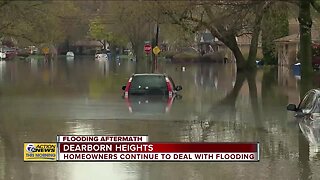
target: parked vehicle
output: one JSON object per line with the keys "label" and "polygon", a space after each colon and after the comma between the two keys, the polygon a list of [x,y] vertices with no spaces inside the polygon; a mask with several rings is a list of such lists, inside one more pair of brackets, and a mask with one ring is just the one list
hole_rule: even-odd
{"label": "parked vehicle", "polygon": [[30,52],[29,52],[28,48],[20,48],[22,49],[18,49],[17,54],[18,56],[26,58],[26,57],[30,56]]}
{"label": "parked vehicle", "polygon": [[38,54],[39,53],[39,49],[35,46],[29,46],[28,50],[29,48],[29,53],[32,55]]}
{"label": "parked vehicle", "polygon": [[95,57],[96,60],[108,60],[108,55],[106,54],[96,54]]}
{"label": "parked vehicle", "polygon": [[150,74],[144,73],[146,74],[133,74],[129,79],[126,85],[122,87],[122,90],[124,90],[124,97],[127,98],[130,96],[135,95],[159,95],[172,97],[175,96],[178,91],[182,90],[182,86],[175,86],[174,82],[171,77],[165,74]]}
{"label": "parked vehicle", "polygon": [[2,49],[1,47],[1,52],[5,54],[5,58],[3,59],[9,60],[13,59],[17,56],[18,52],[17,49],[14,48],[4,47]]}
{"label": "parked vehicle", "polygon": [[6,58],[6,54],[5,53],[0,51],[0,59],[5,59]]}
{"label": "parked vehicle", "polygon": [[319,119],[320,121],[320,90],[318,89],[313,89],[309,91],[308,91],[299,104],[298,107],[294,104],[290,104],[287,106],[287,110],[296,112],[295,117],[296,117],[302,120],[311,120],[311,121]]}
{"label": "parked vehicle", "polygon": [[100,50],[102,51],[97,51],[95,55],[95,59],[98,60],[108,60],[109,58],[109,57],[106,50]]}
{"label": "parked vehicle", "polygon": [[75,56],[73,52],[69,51],[68,51],[66,55],[68,57],[74,57]]}

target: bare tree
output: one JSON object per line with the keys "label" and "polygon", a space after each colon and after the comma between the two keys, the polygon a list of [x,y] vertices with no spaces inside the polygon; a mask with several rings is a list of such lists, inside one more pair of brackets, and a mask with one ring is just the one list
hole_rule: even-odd
{"label": "bare tree", "polygon": [[[211,33],[214,36],[224,43],[233,53],[237,61],[237,69],[242,70],[255,67],[255,60],[257,52],[259,36],[261,29],[261,23],[264,13],[273,3],[269,1],[254,1],[249,0],[245,1],[207,1],[175,2],[163,3],[162,5],[163,13],[169,16],[174,23],[182,26],[187,30],[196,31],[203,28],[208,29]],[[237,43],[236,37],[244,34],[250,34],[252,38],[250,48],[248,60],[246,61]]]}

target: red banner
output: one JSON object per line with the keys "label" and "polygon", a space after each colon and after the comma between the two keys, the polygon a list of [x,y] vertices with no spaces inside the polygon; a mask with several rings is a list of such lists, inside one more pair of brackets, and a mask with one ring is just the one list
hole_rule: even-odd
{"label": "red banner", "polygon": [[66,153],[85,152],[89,153],[96,152],[94,153],[113,152],[128,152],[126,153],[135,152],[142,152],[165,153],[181,153],[186,152],[190,153],[195,152],[224,152],[228,153],[228,152],[232,153],[237,152],[235,153],[247,152],[245,153],[254,152],[258,152],[258,143],[59,143],[59,149],[61,153]]}

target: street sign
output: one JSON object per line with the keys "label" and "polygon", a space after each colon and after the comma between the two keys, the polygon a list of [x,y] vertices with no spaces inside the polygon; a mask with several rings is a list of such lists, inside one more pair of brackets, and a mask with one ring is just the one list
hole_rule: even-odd
{"label": "street sign", "polygon": [[145,44],[144,49],[145,53],[148,54],[149,54],[152,48],[153,47],[149,44]]}
{"label": "street sign", "polygon": [[45,55],[48,54],[49,54],[49,48],[47,47],[43,48],[42,50]]}
{"label": "street sign", "polygon": [[158,55],[161,51],[159,47],[157,46],[153,48],[153,53],[156,55]]}

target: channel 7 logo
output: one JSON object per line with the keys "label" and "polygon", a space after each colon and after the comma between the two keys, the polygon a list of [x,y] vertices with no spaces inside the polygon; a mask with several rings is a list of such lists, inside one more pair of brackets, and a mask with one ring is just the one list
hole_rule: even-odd
{"label": "channel 7 logo", "polygon": [[36,146],[35,148],[34,144],[28,144],[26,147],[26,151],[31,153],[36,151]]}

